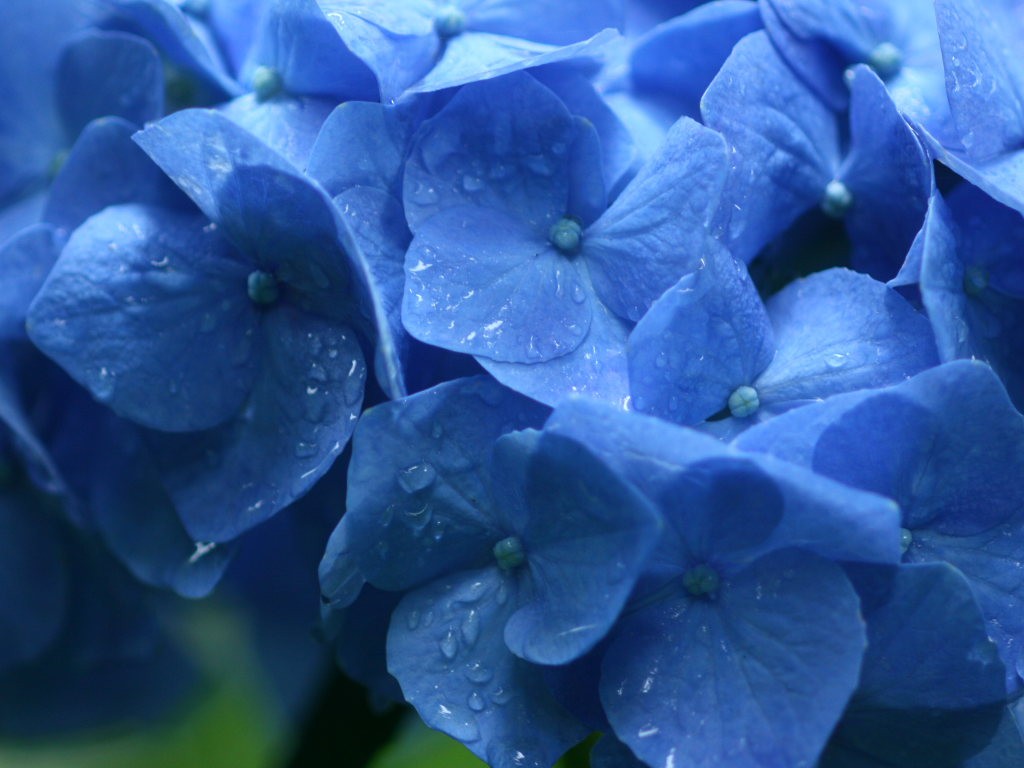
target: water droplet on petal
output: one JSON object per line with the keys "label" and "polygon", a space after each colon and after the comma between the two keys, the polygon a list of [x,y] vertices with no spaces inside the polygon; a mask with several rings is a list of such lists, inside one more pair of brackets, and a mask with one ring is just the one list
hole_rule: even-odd
{"label": "water droplet on petal", "polygon": [[478,611],[474,609],[469,611],[461,626],[461,635],[468,647],[474,645],[480,634],[480,620]]}
{"label": "water droplet on petal", "polygon": [[413,610],[408,614],[407,619],[407,626],[409,630],[413,630],[417,629],[420,623],[420,614],[417,610]]}
{"label": "water droplet on petal", "polygon": [[478,692],[474,691],[468,697],[468,707],[475,712],[480,712],[486,708],[486,704],[482,696]]}
{"label": "water droplet on petal", "polygon": [[458,649],[458,643],[454,629],[449,629],[439,644],[440,649],[445,658],[449,660],[454,658]]}
{"label": "water droplet on petal", "polygon": [[847,361],[847,356],[839,353],[829,355],[824,362],[830,368],[839,368],[845,365]]}
{"label": "water droplet on petal", "polygon": [[429,488],[435,481],[437,474],[433,466],[427,462],[421,462],[397,471],[397,481],[402,490],[407,493],[412,494]]}
{"label": "water droplet on petal", "polygon": [[483,684],[488,682],[493,678],[493,674],[491,670],[479,662],[475,662],[465,669],[465,677],[472,682],[479,684]]}
{"label": "water droplet on petal", "polygon": [[303,441],[295,445],[294,454],[297,458],[309,458],[316,455],[318,451],[318,447],[316,443]]}

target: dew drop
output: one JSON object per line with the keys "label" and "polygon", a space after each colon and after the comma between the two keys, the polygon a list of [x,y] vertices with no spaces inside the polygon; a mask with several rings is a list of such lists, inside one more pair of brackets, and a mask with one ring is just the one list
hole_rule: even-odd
{"label": "dew drop", "polygon": [[421,462],[399,470],[397,474],[397,482],[404,492],[411,494],[427,489],[434,483],[437,475],[435,468],[429,462]]}
{"label": "dew drop", "polygon": [[470,681],[477,684],[483,684],[489,682],[493,677],[493,673],[489,668],[478,662],[475,662],[466,668],[465,673],[466,678]]}
{"label": "dew drop", "polygon": [[295,458],[309,458],[315,456],[318,451],[317,443],[302,441],[296,444],[294,451]]}
{"label": "dew drop", "polygon": [[444,657],[449,660],[453,659],[456,655],[458,648],[458,643],[454,629],[449,629],[438,645]]}
{"label": "dew drop", "polygon": [[420,621],[420,614],[418,610],[413,610],[408,614],[406,623],[409,630],[415,630],[419,627]]}
{"label": "dew drop", "polygon": [[586,299],[586,292],[580,283],[577,282],[573,284],[571,291],[571,297],[574,302],[581,305]]}
{"label": "dew drop", "polygon": [[431,435],[433,439],[439,439],[443,436],[444,432],[443,425],[439,422],[435,422],[432,426],[431,431]]}
{"label": "dew drop", "polygon": [[500,706],[508,703],[512,698],[512,693],[500,687],[495,689],[491,696],[491,700],[496,704]]}
{"label": "dew drop", "polygon": [[475,644],[480,634],[480,620],[478,611],[472,608],[468,613],[461,626],[461,631],[462,637],[467,646],[471,646]]}
{"label": "dew drop", "polygon": [[825,360],[825,364],[830,368],[836,369],[844,366],[847,361],[847,355],[836,353],[828,356]]}
{"label": "dew drop", "polygon": [[480,712],[486,708],[486,704],[482,696],[478,692],[474,691],[468,697],[468,707],[475,712]]}
{"label": "dew drop", "polygon": [[483,181],[479,178],[475,176],[466,174],[462,179],[462,186],[465,191],[471,193],[479,191],[484,187]]}

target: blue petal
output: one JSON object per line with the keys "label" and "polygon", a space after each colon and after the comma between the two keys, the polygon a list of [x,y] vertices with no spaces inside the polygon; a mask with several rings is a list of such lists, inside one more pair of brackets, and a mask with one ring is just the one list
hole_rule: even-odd
{"label": "blue petal", "polygon": [[[629,401],[629,385],[626,354],[629,329],[626,324],[613,314],[599,302],[593,301],[593,312],[588,333],[572,352],[543,362],[516,363],[500,362],[482,356],[475,358],[485,370],[506,386],[538,401],[553,406],[570,397],[581,396],[622,407]],[[582,284],[589,288],[589,278]]]}
{"label": "blue petal", "polygon": [[0,247],[0,337],[3,341],[25,339],[25,320],[29,306],[39,290],[60,253],[65,241],[64,236],[52,226],[39,224],[23,230]]}
{"label": "blue petal", "polygon": [[524,223],[495,210],[463,206],[445,209],[420,225],[405,257],[406,284],[401,316],[408,331],[423,342],[504,362],[535,363],[566,355],[581,345],[590,327],[592,300],[577,265]]}
{"label": "blue petal", "polygon": [[154,586],[168,588],[183,596],[193,598],[204,597],[216,586],[233,557],[233,547],[195,540],[186,533],[138,429],[98,407],[84,408],[80,406],[69,413],[67,429],[75,428],[86,434],[97,448],[82,467],[82,457],[77,455],[80,491],[87,499],[92,522],[113,554],[141,581]]}
{"label": "blue petal", "polygon": [[762,27],[758,5],[747,0],[720,0],[711,2],[661,24],[638,40],[630,59],[630,72],[634,88],[639,92],[670,96],[677,101],[679,113],[699,119],[701,97],[739,40]]}
{"label": "blue petal", "polygon": [[971,160],[983,161],[1010,150],[1019,149],[1024,141],[1024,70],[1015,51],[1024,29],[1018,10],[1007,3],[982,3],[974,0],[936,0],[935,5],[943,51],[947,94],[960,139]]}
{"label": "blue petal", "polygon": [[623,24],[623,0],[567,0],[554,5],[546,0],[464,0],[460,4],[465,10],[467,28],[476,31],[486,32],[555,45],[566,45],[589,37],[606,28],[621,28]]}
{"label": "blue petal", "polygon": [[493,768],[548,768],[571,746],[586,736],[586,728],[558,706],[544,682],[542,670],[512,655],[502,639],[503,626],[517,606],[515,583],[495,567],[445,577],[406,595],[394,611],[388,635],[388,669],[401,683],[403,694],[427,724],[458,739]]}
{"label": "blue petal", "polygon": [[584,227],[592,223],[605,212],[607,205],[607,195],[602,165],[602,150],[601,139],[594,125],[586,119],[579,116],[573,116],[576,136],[570,151],[569,167],[570,187],[566,209],[581,222]]}
{"label": "blue petal", "polygon": [[42,182],[49,174],[57,154],[70,143],[61,124],[57,104],[55,71],[63,47],[67,41],[96,20],[99,10],[91,0],[10,0],[4,3],[4,22],[0,30],[0,101],[5,106],[0,113],[0,207]]}
{"label": "blue petal", "polygon": [[727,174],[727,151],[722,136],[684,117],[671,128],[660,150],[648,161],[602,217],[583,234],[583,256],[587,261],[598,294],[611,311],[635,323],[656,299],[686,272],[694,268],[713,245],[706,228],[713,212],[717,208]]}
{"label": "blue petal", "polygon": [[362,593],[357,601],[332,620],[333,642],[336,661],[345,674],[370,689],[371,703],[375,709],[402,701],[401,689],[393,676],[387,672],[386,651],[386,639],[392,611],[402,597],[402,593],[382,592],[369,587]]}
{"label": "blue petal", "polygon": [[44,213],[44,220],[71,231],[91,216],[112,205],[131,203],[184,209],[190,207],[189,201],[130,138],[138,128],[119,118],[101,118],[87,125],[72,148],[67,160],[51,187]]}
{"label": "blue petal", "polygon": [[965,184],[950,200],[949,208],[935,194],[926,220],[921,275],[921,296],[933,327],[942,359],[975,358],[989,362],[1002,377],[1011,395],[1018,404],[1024,401],[1024,368],[1021,364],[1022,327],[1024,323],[1024,284],[1018,259],[1011,256],[1012,245],[1024,232],[1024,221],[1019,213],[1001,206],[973,187]]}
{"label": "blue petal", "polygon": [[719,213],[727,244],[735,257],[749,262],[767,242],[787,228],[800,214],[819,202],[839,163],[839,128],[835,114],[798,80],[777,53],[765,32],[754,32],[739,42],[702,98],[701,109],[706,125],[723,133],[735,152],[734,163]]}
{"label": "blue petal", "polygon": [[680,473],[701,462],[724,457],[741,457],[755,468],[771,477],[783,497],[784,510],[783,517],[766,549],[799,545],[830,559],[890,563],[899,561],[899,509],[893,502],[877,495],[854,490],[790,463],[755,454],[740,453],[712,438],[653,417],[613,409],[605,405],[578,400],[562,403],[547,422],[545,429],[572,437],[595,451],[597,455],[651,498],[663,498]]}
{"label": "blue petal", "polygon": [[832,269],[792,283],[766,303],[777,341],[776,357],[755,383],[762,405],[777,409],[802,401],[822,398],[842,392],[897,383],[920,371],[937,364],[934,341],[927,319],[893,290],[867,276],[840,269]]}
{"label": "blue petal", "polygon": [[220,107],[220,112],[245,129],[300,170],[305,168],[320,129],[334,107],[334,102],[323,99],[282,96],[261,102],[251,94],[237,98]]}
{"label": "blue petal", "polygon": [[630,386],[635,409],[685,425],[696,424],[722,410],[731,395],[738,387],[750,385],[771,361],[775,353],[774,338],[766,310],[743,265],[725,254],[702,260],[697,270],[683,278],[655,303],[631,333],[629,345]]}
{"label": "blue petal", "polygon": [[595,59],[601,57],[620,36],[612,29],[605,29],[586,40],[561,47],[483,32],[467,32],[449,41],[440,60],[427,74],[406,93],[424,93],[497,77],[535,67],[581,59]]}
{"label": "blue petal", "polygon": [[11,204],[0,208],[0,244],[4,243],[15,236],[23,229],[43,221],[43,213],[47,200],[47,190],[42,190],[30,194]]}
{"label": "blue petal", "polygon": [[241,405],[254,382],[257,359],[238,354],[257,325],[258,311],[246,294],[248,267],[215,232],[210,231],[204,218],[146,206],[126,205],[107,208],[76,230],[29,311],[28,332],[34,342],[95,396],[123,416],[144,425],[172,431],[202,429],[227,420]]}
{"label": "blue petal", "polygon": [[257,67],[270,67],[279,73],[285,90],[289,95],[322,97],[333,102],[355,99],[374,99],[378,92],[376,79],[370,68],[346,46],[334,27],[314,0],[268,0],[264,5],[258,28],[241,74],[242,81],[248,81]]}
{"label": "blue petal", "polygon": [[401,307],[405,284],[404,261],[411,236],[407,229],[403,211],[397,200],[385,191],[368,187],[351,187],[339,195],[334,200],[363,255],[371,273],[370,288],[378,330],[375,363],[376,378],[389,398],[396,399],[407,395],[405,366],[410,340],[401,321]]}
{"label": "blue petal", "polygon": [[[410,397],[370,409],[361,418],[353,442],[353,455],[349,473],[348,511],[332,537],[331,548],[355,558],[364,579],[381,589],[407,589],[438,575],[493,559],[494,527],[489,484],[490,455],[494,441],[505,432],[541,424],[545,409],[481,377],[450,382]],[[326,560],[321,567],[321,577],[330,569],[350,567],[341,557],[333,567]]]}
{"label": "blue petal", "polygon": [[350,50],[367,65],[377,78],[381,100],[392,105],[401,93],[429,70],[435,59],[440,44],[433,27],[434,4],[425,2],[356,3],[351,0],[317,0],[317,4]]}
{"label": "blue petal", "polygon": [[532,72],[535,77],[554,91],[573,115],[584,118],[593,124],[600,138],[604,187],[611,196],[616,196],[635,169],[638,150],[631,134],[587,78],[570,70],[554,68],[542,69]]}
{"label": "blue petal", "polygon": [[351,101],[338,106],[325,121],[310,154],[307,173],[319,182],[328,193],[335,196],[354,186],[378,188],[401,197],[401,182],[404,162],[415,124],[412,118],[399,107],[387,108],[377,103]]}
{"label": "blue petal", "polygon": [[660,519],[650,503],[581,445],[561,436],[543,435],[530,461],[525,480],[525,502],[531,513],[521,534],[533,590],[532,595],[509,619],[505,631],[505,643],[518,656],[537,663],[562,664],[581,656],[605,635],[615,621],[660,530]]}
{"label": "blue petal", "polygon": [[529,76],[521,73],[494,81],[474,84],[460,90],[438,115],[422,124],[405,168],[404,203],[411,230],[416,234],[424,222],[440,211],[459,205],[492,208],[521,219],[537,233],[546,237],[550,226],[563,216],[573,212],[566,210],[569,190],[569,149],[576,135],[572,119],[562,102],[547,88]]}
{"label": "blue petal", "polygon": [[114,12],[105,25],[137,34],[153,42],[166,58],[182,69],[199,77],[219,92],[230,96],[237,95],[241,89],[227,71],[222,61],[215,41],[203,26],[194,22],[175,5],[164,0],[113,0]]}
{"label": "blue petal", "polygon": [[306,493],[330,467],[350,438],[362,404],[366,370],[358,340],[352,330],[324,318],[283,305],[271,308],[263,317],[252,353],[262,366],[239,416],[223,425],[198,435],[151,436],[165,483],[186,528],[196,542],[225,542],[267,519]]}
{"label": "blue petal", "polygon": [[853,195],[853,204],[845,218],[854,247],[853,264],[859,271],[866,271],[877,279],[886,280],[896,274],[923,222],[933,184],[933,174],[929,160],[911,128],[898,113],[882,82],[867,67],[859,66],[853,70],[851,102],[851,149],[838,176]]}
{"label": "blue petal", "polygon": [[[988,742],[1002,715],[1005,693],[1001,666],[967,582],[957,570],[945,563],[902,567],[896,570],[883,603],[866,611],[868,626],[868,647],[857,692],[831,740],[830,749],[872,757],[882,763],[925,767],[958,764]],[[826,758],[821,765],[830,768],[843,762]],[[908,667],[914,669],[914,675],[903,674]]]}
{"label": "blue petal", "polygon": [[92,119],[107,116],[116,116],[139,125],[158,118],[163,114],[164,74],[158,54],[151,44],[136,36],[122,33],[93,31],[82,35],[66,46],[60,60],[57,75],[58,102],[65,129],[69,137],[76,137]]}
{"label": "blue petal", "polygon": [[996,200],[1019,211],[1024,212],[1024,150],[1017,150],[983,161],[973,161],[963,152],[942,147],[934,138],[925,134],[924,138],[927,143],[932,156],[973,184],[982,189]]}
{"label": "blue petal", "polygon": [[644,761],[653,765],[679,764],[698,766],[727,765],[738,768],[814,763],[856,686],[866,640],[856,594],[839,567],[803,553],[789,552],[766,557],[723,583],[717,600],[692,599],[680,592],[626,617],[604,660],[601,688],[602,700],[616,734]]}

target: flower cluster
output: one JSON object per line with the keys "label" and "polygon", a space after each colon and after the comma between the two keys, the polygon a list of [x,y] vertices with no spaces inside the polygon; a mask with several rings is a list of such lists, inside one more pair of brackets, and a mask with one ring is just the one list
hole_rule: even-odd
{"label": "flower cluster", "polygon": [[403,701],[496,768],[545,768],[594,732],[593,768],[1008,767],[1024,763],[1024,416],[1024,2],[1000,0],[5,0],[0,22],[0,627],[0,733],[52,733],[161,712],[189,691],[191,671],[167,630],[175,599],[207,596],[260,530],[314,498],[341,519],[329,540],[319,539],[322,631],[340,665],[382,701]]}

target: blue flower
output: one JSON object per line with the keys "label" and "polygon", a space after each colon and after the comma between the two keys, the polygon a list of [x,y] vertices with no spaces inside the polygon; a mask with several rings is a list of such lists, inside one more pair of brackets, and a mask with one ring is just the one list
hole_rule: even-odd
{"label": "blue flower", "polygon": [[798,462],[841,482],[887,496],[899,503],[902,515],[904,562],[947,562],[957,567],[968,578],[1007,669],[1007,687],[1019,690],[1024,629],[1020,608],[1024,587],[1024,568],[1019,566],[1024,526],[1018,468],[1024,468],[1024,420],[1014,409],[998,379],[985,364],[962,361],[939,366],[895,387],[847,394],[785,414],[742,435],[737,444],[747,450],[761,450]]}
{"label": "blue flower", "polygon": [[706,260],[705,265],[680,281],[657,302],[630,335],[629,357],[631,390],[635,409],[692,426],[719,414],[734,418],[707,427],[726,434],[796,406],[850,390],[899,382],[937,363],[934,340],[927,319],[893,290],[867,276],[841,269],[827,270],[793,282],[763,305],[742,265],[728,257]]}
{"label": "blue flower", "polygon": [[686,119],[676,125],[660,149],[607,209],[596,133],[585,121],[574,120],[551,92],[524,74],[463,88],[442,112],[422,126],[405,173],[405,209],[414,237],[406,258],[406,292],[401,313],[408,332],[425,342],[476,355],[483,366],[503,383],[549,404],[577,391],[618,403],[627,395],[623,355],[627,323],[636,321],[659,294],[716,244],[704,228],[725,177],[725,149],[719,136]]}

